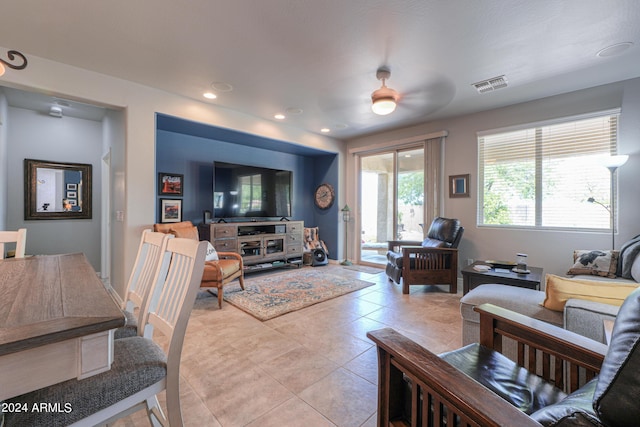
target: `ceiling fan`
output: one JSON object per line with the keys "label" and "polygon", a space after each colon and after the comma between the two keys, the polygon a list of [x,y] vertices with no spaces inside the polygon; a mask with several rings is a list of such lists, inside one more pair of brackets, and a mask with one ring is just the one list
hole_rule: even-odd
{"label": "ceiling fan", "polygon": [[375,114],[382,115],[387,115],[393,112],[396,108],[399,95],[397,91],[386,86],[386,80],[390,78],[391,73],[389,67],[379,67],[376,73],[377,79],[382,81],[382,86],[371,94],[372,103],[371,109]]}

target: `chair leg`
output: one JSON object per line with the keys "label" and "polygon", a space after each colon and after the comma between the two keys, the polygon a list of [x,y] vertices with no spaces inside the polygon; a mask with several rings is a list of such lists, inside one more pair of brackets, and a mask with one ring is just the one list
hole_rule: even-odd
{"label": "chair leg", "polygon": [[223,286],[224,285],[220,284],[217,289],[218,289],[217,296],[218,294],[218,301],[219,309],[223,308],[222,307],[223,295]]}
{"label": "chair leg", "polygon": [[244,290],[245,289],[244,284],[244,277],[242,273],[239,277],[239,281],[241,288],[242,289]]}
{"label": "chair leg", "polygon": [[154,396],[146,400],[147,412],[148,417],[151,425],[155,427],[159,427],[168,425],[166,418],[157,399],[157,396]]}
{"label": "chair leg", "polygon": [[402,290],[403,294],[409,294],[409,284],[403,277],[402,282]]}

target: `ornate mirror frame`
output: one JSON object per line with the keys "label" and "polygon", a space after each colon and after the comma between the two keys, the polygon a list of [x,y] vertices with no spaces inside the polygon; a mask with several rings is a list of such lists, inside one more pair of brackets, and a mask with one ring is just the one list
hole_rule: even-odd
{"label": "ornate mirror frame", "polygon": [[92,219],[92,164],[66,163],[29,159],[24,159],[24,220],[82,219]]}

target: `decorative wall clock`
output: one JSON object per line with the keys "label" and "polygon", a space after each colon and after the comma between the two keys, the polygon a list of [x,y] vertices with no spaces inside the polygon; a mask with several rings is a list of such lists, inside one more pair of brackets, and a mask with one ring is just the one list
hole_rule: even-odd
{"label": "decorative wall clock", "polygon": [[329,209],[333,204],[335,200],[335,193],[333,187],[327,183],[323,183],[318,186],[315,191],[314,200],[317,207],[321,209]]}

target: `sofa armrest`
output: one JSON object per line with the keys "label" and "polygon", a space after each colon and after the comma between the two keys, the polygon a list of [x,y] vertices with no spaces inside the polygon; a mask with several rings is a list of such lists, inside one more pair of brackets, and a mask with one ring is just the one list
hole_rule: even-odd
{"label": "sofa armrest", "polygon": [[602,343],[606,342],[604,327],[604,320],[616,321],[615,320],[620,307],[593,301],[574,299],[569,299],[565,305],[564,314],[564,327],[568,330]]}

